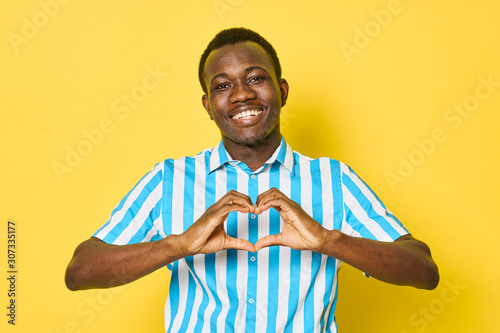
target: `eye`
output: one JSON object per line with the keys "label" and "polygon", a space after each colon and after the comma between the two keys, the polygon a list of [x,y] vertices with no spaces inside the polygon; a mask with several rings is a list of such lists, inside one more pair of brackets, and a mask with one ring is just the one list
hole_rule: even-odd
{"label": "eye", "polygon": [[227,88],[229,85],[226,83],[220,83],[222,84],[217,84],[219,85],[215,86],[215,89],[219,90],[222,89]]}
{"label": "eye", "polygon": [[263,80],[264,80],[264,78],[260,76],[256,76],[251,78],[250,78],[249,82],[252,83],[257,83]]}
{"label": "eye", "polygon": [[222,83],[214,87],[215,90],[222,90],[227,88],[230,86],[226,83]]}

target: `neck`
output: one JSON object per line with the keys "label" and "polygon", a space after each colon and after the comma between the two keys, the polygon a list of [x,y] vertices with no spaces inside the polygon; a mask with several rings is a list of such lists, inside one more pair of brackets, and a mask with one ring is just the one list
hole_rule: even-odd
{"label": "neck", "polygon": [[278,135],[274,135],[264,139],[264,141],[254,146],[247,146],[239,144],[225,137],[222,138],[225,148],[232,158],[244,162],[253,172],[263,166],[266,161],[270,158],[281,143],[281,134]]}

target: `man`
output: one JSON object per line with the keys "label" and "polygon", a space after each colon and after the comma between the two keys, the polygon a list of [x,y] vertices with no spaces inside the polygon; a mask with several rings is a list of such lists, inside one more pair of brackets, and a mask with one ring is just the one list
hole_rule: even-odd
{"label": "man", "polygon": [[155,166],[114,209],[108,222],[89,239],[78,246],[66,272],[66,284],[70,290],[110,287],[132,281],[167,265],[171,273],[170,289],[165,308],[165,328],[167,332],[216,331],[253,332],[257,331],[336,332],[334,313],[337,297],[337,275],[341,262],[345,261],[368,275],[389,283],[432,289],[437,285],[440,276],[426,244],[413,238],[348,166],[329,158],[311,159],[291,150],[280,132],[280,109],[286,104],[289,88],[287,81],[281,77],[281,69],[276,53],[270,44],[255,32],[241,28],[223,30],[210,43],[201,58],[199,69],[200,82],[205,93],[202,98],[203,105],[220,130],[222,139],[215,148],[205,150],[196,156],[164,161]]}

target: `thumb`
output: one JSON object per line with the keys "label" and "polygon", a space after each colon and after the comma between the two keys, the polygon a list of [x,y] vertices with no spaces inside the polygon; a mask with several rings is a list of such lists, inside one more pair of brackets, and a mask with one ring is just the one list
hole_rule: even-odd
{"label": "thumb", "polygon": [[278,234],[265,236],[258,240],[255,245],[255,251],[257,251],[265,247],[267,247],[277,245],[285,245],[282,240],[282,234],[280,233]]}
{"label": "thumb", "polygon": [[250,242],[246,240],[238,238],[234,238],[229,236],[226,236],[226,241],[225,248],[228,249],[245,250],[251,252],[255,252],[255,245]]}

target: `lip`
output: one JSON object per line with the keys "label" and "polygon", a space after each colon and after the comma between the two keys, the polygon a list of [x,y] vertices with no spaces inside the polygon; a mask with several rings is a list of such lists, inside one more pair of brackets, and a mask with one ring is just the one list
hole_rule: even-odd
{"label": "lip", "polygon": [[[244,105],[246,106],[241,106],[234,109],[233,109],[229,115],[230,120],[240,124],[250,125],[259,121],[261,117],[264,113],[265,112],[265,108],[263,106],[259,105]],[[258,114],[247,119],[237,119],[233,118],[233,117],[242,112],[248,111],[252,111],[250,110],[257,110],[262,112]]]}
{"label": "lip", "polygon": [[243,106],[235,107],[229,114],[229,118],[233,119],[233,117],[239,113],[246,111],[255,110],[265,111],[264,110],[264,106],[260,105],[245,105]]}

